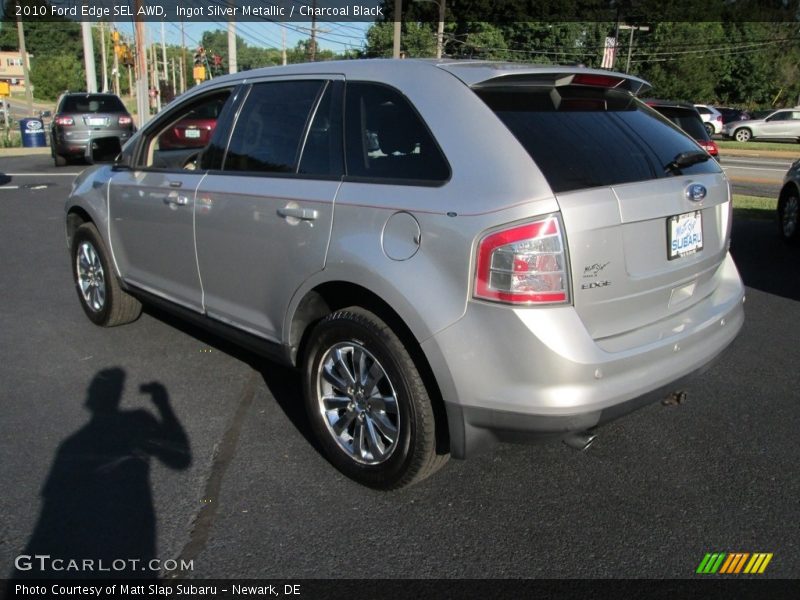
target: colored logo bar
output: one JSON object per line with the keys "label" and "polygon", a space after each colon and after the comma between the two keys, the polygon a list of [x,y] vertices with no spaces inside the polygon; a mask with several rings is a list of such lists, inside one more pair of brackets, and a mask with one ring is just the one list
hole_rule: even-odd
{"label": "colored logo bar", "polygon": [[773,553],[706,553],[703,559],[697,568],[696,573],[701,574],[763,574],[767,566],[773,557]]}

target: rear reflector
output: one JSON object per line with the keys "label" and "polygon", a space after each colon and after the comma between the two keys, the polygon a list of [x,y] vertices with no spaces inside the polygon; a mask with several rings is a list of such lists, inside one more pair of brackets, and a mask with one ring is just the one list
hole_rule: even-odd
{"label": "rear reflector", "polygon": [[533,305],[564,303],[568,301],[567,286],[567,267],[560,222],[557,217],[551,215],[546,218],[488,235],[481,240],[478,247],[475,290],[474,294],[476,298],[512,304]]}

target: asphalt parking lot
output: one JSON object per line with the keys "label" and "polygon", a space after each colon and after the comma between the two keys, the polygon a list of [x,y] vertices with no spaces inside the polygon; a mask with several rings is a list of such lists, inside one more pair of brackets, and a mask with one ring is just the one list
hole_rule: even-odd
{"label": "asphalt parking lot", "polygon": [[[773,221],[735,220],[732,250],[748,288],[745,328],[721,361],[688,389],[688,398],[679,405],[652,405],[605,427],[588,453],[578,453],[561,444],[533,446],[504,445],[470,461],[452,461],[428,481],[400,492],[378,493],[355,485],[328,465],[311,440],[299,400],[299,379],[292,373],[153,310],[132,324],[108,330],[95,327],[83,316],[72,285],[63,227],[63,205],[75,167],[55,171],[48,156],[0,158],[0,271],[3,284],[0,445],[3,492],[0,501],[0,578],[14,574],[16,556],[41,552],[112,560],[140,557],[192,561],[192,567],[174,575],[201,578],[496,578],[691,577],[707,552],[766,552],[774,555],[762,578],[800,577],[800,480],[796,475],[800,457],[800,250],[781,245]],[[98,469],[116,469],[115,486],[84,485]],[[139,443],[141,429],[158,430],[160,445]],[[102,459],[109,455],[125,457],[112,466]]]}

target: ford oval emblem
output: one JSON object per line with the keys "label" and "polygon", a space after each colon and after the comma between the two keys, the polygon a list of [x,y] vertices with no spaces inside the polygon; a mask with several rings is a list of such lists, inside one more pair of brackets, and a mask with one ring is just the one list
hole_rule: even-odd
{"label": "ford oval emblem", "polygon": [[688,186],[686,190],[686,195],[687,199],[694,202],[698,202],[703,200],[707,196],[707,191],[706,187],[701,184],[694,183]]}

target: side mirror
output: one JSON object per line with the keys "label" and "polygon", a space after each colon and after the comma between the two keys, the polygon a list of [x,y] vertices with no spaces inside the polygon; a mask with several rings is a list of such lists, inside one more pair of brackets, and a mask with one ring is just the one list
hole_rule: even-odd
{"label": "side mirror", "polygon": [[46,118],[50,118],[52,115],[51,111],[47,110],[48,111],[42,111],[40,114],[42,119]]}
{"label": "side mirror", "polygon": [[104,137],[92,138],[87,146],[85,157],[90,164],[115,163],[117,157],[121,152],[121,143],[119,137],[112,136],[110,137]]}

